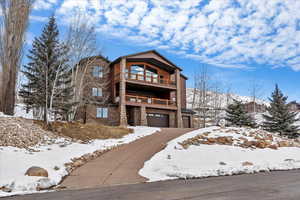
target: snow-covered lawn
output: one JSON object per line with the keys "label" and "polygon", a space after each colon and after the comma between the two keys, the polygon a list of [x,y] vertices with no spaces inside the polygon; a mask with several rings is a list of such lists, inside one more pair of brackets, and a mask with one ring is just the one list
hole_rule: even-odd
{"label": "snow-covered lawn", "polygon": [[[88,144],[71,143],[63,147],[58,144],[54,144],[46,146],[42,146],[33,148],[36,152],[30,152],[26,150],[13,147],[0,147],[0,188],[4,186],[12,190],[12,192],[8,193],[0,191],[0,197],[3,196],[36,192],[37,186],[44,188],[58,184],[64,176],[68,174],[68,173],[64,164],[70,162],[72,158],[76,158],[88,153],[91,153],[97,150],[105,150],[121,144],[129,143],[140,138],[154,133],[160,130],[159,128],[139,127],[129,127],[134,129],[134,133],[127,135],[121,139],[117,139],[95,140]],[[48,171],[49,176],[48,178],[24,176],[26,170],[33,166],[42,167]]]}
{"label": "snow-covered lawn", "polygon": [[[229,175],[245,173],[252,173],[261,171],[278,170],[286,170],[300,168],[300,147],[278,147],[277,150],[269,148],[243,148],[239,146],[237,141],[242,135],[227,131],[229,129],[221,129],[218,127],[211,127],[209,128],[201,129],[188,133],[169,142],[166,148],[152,157],[149,161],[145,162],[144,166],[139,172],[139,174],[149,179],[149,181],[155,181],[180,178],[196,178],[214,176]],[[211,132],[209,137],[213,138],[227,136],[232,137],[233,141],[233,145],[207,144],[190,145],[184,149],[180,143],[182,142],[199,135],[203,135],[208,132]],[[274,137],[274,144],[282,139]],[[240,129],[244,131],[256,131],[253,129]],[[251,141],[250,137],[242,136],[246,138]]]}

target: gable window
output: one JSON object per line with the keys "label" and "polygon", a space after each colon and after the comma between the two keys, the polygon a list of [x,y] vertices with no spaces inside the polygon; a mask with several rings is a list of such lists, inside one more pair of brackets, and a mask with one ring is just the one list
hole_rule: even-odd
{"label": "gable window", "polygon": [[102,96],[102,88],[92,88],[92,96],[99,96],[97,97]]}
{"label": "gable window", "polygon": [[96,109],[96,117],[99,118],[108,118],[108,108],[102,107],[100,107]]}
{"label": "gable window", "polygon": [[94,77],[102,78],[103,76],[103,67],[99,66],[94,66],[93,69],[92,73]]}

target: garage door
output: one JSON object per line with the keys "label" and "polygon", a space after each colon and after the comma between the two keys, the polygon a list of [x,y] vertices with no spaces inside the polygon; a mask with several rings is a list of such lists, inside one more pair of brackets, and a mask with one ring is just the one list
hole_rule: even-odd
{"label": "garage door", "polygon": [[190,128],[190,117],[188,116],[184,116],[182,117],[183,121],[183,124],[184,128]]}
{"label": "garage door", "polygon": [[147,116],[148,126],[153,127],[169,127],[169,115],[165,114],[151,113],[147,113]]}

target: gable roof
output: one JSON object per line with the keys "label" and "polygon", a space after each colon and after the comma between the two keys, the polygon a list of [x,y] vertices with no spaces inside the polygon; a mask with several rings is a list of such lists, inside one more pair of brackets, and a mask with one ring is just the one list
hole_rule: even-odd
{"label": "gable roof", "polygon": [[163,56],[155,50],[148,50],[150,51],[138,52],[140,53],[131,54],[119,57],[111,63],[115,63],[119,61],[123,58],[132,58],[147,54],[153,53],[154,54],[161,58],[163,60],[169,65],[175,68],[180,70],[181,71],[183,70],[165,57]]}

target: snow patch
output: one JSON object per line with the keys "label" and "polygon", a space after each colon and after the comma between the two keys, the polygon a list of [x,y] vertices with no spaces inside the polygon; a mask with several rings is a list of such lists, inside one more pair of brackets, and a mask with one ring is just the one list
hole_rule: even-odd
{"label": "snow patch", "polygon": [[[253,173],[261,171],[280,170],[300,169],[300,148],[294,147],[282,147],[275,150],[267,148],[265,149],[258,149],[244,148],[235,146],[221,145],[216,144],[212,145],[208,145],[202,144],[198,146],[192,145],[185,149],[178,143],[182,142],[188,139],[207,132],[212,132],[212,136],[216,131],[220,132],[220,127],[211,127],[193,131],[175,139],[169,142],[166,148],[152,157],[149,161],[145,162],[144,167],[139,172],[140,175],[148,178],[150,182],[172,179],[183,178],[197,178],[213,176],[231,175],[245,173]],[[216,134],[235,137],[233,133]],[[250,162],[254,165],[243,166],[243,162]]]}
{"label": "snow patch", "polygon": [[[0,191],[0,197],[4,196],[37,192],[36,188],[48,188],[58,184],[64,176],[66,176],[68,173],[64,164],[70,162],[72,158],[76,158],[88,153],[91,153],[97,150],[106,150],[118,145],[125,144],[154,133],[161,130],[159,128],[141,127],[129,127],[134,129],[134,133],[126,135],[123,138],[117,139],[95,140],[88,144],[82,144],[74,142],[62,147],[58,144],[39,146],[32,148],[35,151],[30,151],[14,147],[0,147],[0,188],[4,186],[12,190],[12,192],[8,193]],[[33,166],[42,167],[48,171],[49,176],[48,178],[42,177],[32,177],[24,175],[27,169]]]}

